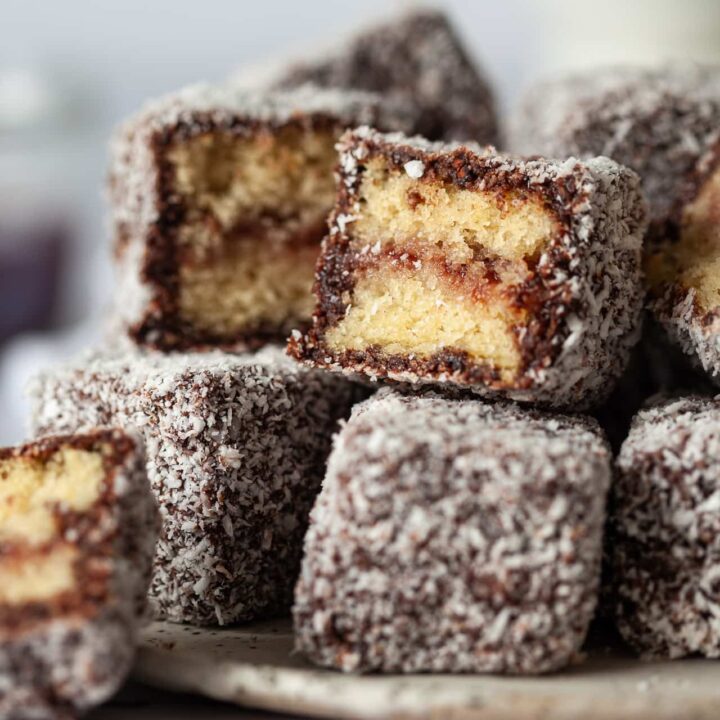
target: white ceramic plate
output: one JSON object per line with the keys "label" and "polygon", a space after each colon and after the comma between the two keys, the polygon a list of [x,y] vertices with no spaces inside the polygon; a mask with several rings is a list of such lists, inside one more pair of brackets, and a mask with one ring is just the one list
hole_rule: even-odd
{"label": "white ceramic plate", "polygon": [[135,672],[136,679],[161,688],[196,693],[250,707],[327,718],[373,720],[377,718],[426,718],[474,720],[643,720],[716,720],[720,717],[720,661],[696,660],[654,663],[644,663],[618,653],[601,652],[590,656],[584,663],[560,674],[534,678],[434,675],[353,676],[317,669],[292,651],[292,634],[288,620],[252,624],[230,629],[203,629],[167,623],[155,623],[147,629]]}

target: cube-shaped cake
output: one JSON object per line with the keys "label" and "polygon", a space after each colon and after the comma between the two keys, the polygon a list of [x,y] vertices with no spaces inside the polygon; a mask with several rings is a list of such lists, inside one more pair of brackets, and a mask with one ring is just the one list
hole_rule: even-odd
{"label": "cube-shaped cake", "polygon": [[496,395],[559,407],[585,408],[608,393],[623,369],[637,334],[642,301],[640,261],[646,214],[636,174],[607,159],[554,161],[516,159],[474,146],[436,144],[361,128],[346,134],[339,145],[341,154],[339,191],[316,276],[314,325],[304,336],[296,332],[290,342],[290,353],[313,366],[412,383],[443,383],[468,388],[484,395]]}
{"label": "cube-shaped cake", "polygon": [[715,384],[720,384],[720,141],[707,156],[693,177],[694,184],[680,213],[677,228],[662,241],[654,243],[648,252],[646,271],[649,287],[649,306],[653,314],[669,335],[690,358],[694,365],[701,367]]}
{"label": "cube-shaped cake", "polygon": [[720,656],[720,467],[717,462],[720,451],[720,403],[718,399],[688,396],[680,399],[666,400],[639,413],[619,454],[617,478],[613,486],[608,544],[614,612],[621,635],[642,655],[651,658],[676,658],[688,655]]}
{"label": "cube-shaped cake", "polygon": [[70,717],[104,701],[116,691],[129,672],[142,619],[159,522],[156,505],[147,478],[142,442],[115,429],[68,437],[48,437],[22,447],[0,449],[0,715],[4,718],[45,718]]}
{"label": "cube-shaped cake", "polygon": [[657,69],[626,68],[606,69],[541,84],[529,91],[514,118],[511,145],[515,151],[559,156],[576,155],[582,157],[604,154],[638,172],[650,207],[650,230],[646,247],[646,266],[651,310],[673,339],[717,382],[720,378],[720,306],[718,291],[720,284],[720,254],[718,212],[720,200],[720,68],[678,64]]}
{"label": "cube-shaped cake", "polygon": [[149,478],[160,507],[164,527],[158,544],[150,597],[156,617],[197,624],[227,624],[280,613],[289,608],[309,512],[321,482],[332,435],[339,420],[348,414],[357,390],[344,379],[302,369],[276,349],[269,348],[256,355],[227,355],[219,352],[179,355],[105,355],[47,373],[35,382],[36,411],[33,423],[37,432],[66,431],[108,424],[137,428],[147,445]]}
{"label": "cube-shaped cake", "polygon": [[471,140],[481,143],[496,144],[500,138],[492,91],[487,81],[469,55],[447,16],[440,10],[429,8],[417,8],[366,28],[353,37],[340,42],[324,54],[297,62],[276,81],[280,87],[290,87],[309,82],[320,86],[377,92],[388,98],[399,98],[410,103],[415,112],[412,131],[433,140]]}
{"label": "cube-shaped cake", "polygon": [[383,101],[373,94],[303,87],[284,93],[257,94],[230,87],[197,86],[156,101],[118,130],[113,146],[110,186],[118,276],[117,310],[135,342],[164,350],[212,346],[239,349],[258,347],[271,339],[285,339],[289,330],[308,321],[312,306],[311,289],[314,266],[335,192],[333,173],[336,157],[334,146],[343,129],[365,122],[390,129],[406,128],[409,120],[400,103]]}
{"label": "cube-shaped cake", "polygon": [[677,205],[684,202],[688,183],[692,184],[698,163],[719,139],[720,105],[720,68],[679,63],[657,68],[633,67],[611,67],[593,70],[539,83],[528,90],[511,117],[509,145],[513,151],[528,155],[538,154],[550,157],[582,157],[607,156],[635,170],[640,177],[649,205],[653,235],[664,234],[666,224],[675,225]]}
{"label": "cube-shaped cake", "polygon": [[312,514],[294,607],[297,648],[317,664],[346,671],[539,673],[558,669],[571,661],[581,646],[597,601],[606,495],[610,480],[610,451],[597,425],[589,419],[521,409],[515,406],[449,399],[434,395],[404,396],[385,389],[357,407],[336,440],[323,487]]}

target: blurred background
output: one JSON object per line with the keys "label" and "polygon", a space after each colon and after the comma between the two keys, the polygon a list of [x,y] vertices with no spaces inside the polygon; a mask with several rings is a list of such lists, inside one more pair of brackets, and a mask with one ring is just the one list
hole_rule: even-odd
{"label": "blurred background", "polygon": [[[28,377],[40,368],[69,356],[95,341],[113,290],[103,193],[107,141],[114,125],[151,97],[200,80],[219,80],[239,69],[327,44],[357,26],[414,3],[385,0],[326,0],[242,2],[230,0],[59,0],[1,0],[0,27],[0,408],[0,445],[17,441],[24,436],[26,407],[22,397]],[[501,109],[508,110],[526,85],[539,77],[600,64],[653,63],[673,58],[720,62],[720,0],[449,0],[431,4],[447,8],[468,48],[494,82]]]}

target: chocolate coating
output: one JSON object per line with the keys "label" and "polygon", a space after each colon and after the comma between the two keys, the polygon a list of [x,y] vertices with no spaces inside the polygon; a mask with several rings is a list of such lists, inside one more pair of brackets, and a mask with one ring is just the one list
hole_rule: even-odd
{"label": "chocolate coating", "polygon": [[365,122],[389,129],[407,128],[410,124],[410,109],[399,102],[381,102],[379,97],[370,93],[327,90],[306,86],[287,92],[263,93],[245,91],[232,87],[198,85],[154,101],[119,128],[113,140],[109,189],[118,279],[115,307],[129,335],[137,344],[164,351],[222,348],[236,350],[256,349],[271,341],[283,341],[292,327],[247,327],[231,338],[220,337],[193,327],[181,317],[178,303],[180,250],[177,237],[186,209],[172,182],[172,171],[164,153],[169,145],[216,131],[247,137],[261,130],[271,134],[283,128],[294,127],[309,131],[339,131]]}
{"label": "chocolate coating", "polygon": [[706,373],[707,377],[716,385],[720,385],[720,305],[709,311],[703,310],[697,303],[695,291],[671,282],[660,288],[660,292],[651,294],[649,298],[649,307],[669,337],[689,358],[692,364]]}
{"label": "chocolate coating", "polygon": [[139,428],[148,447],[148,473],[163,518],[163,532],[158,544],[150,597],[156,617],[203,625],[226,624],[279,614],[289,608],[309,511],[319,488],[336,423],[348,413],[357,392],[349,382],[332,376],[303,370],[273,347],[254,355],[229,355],[217,352],[185,355],[133,354],[97,358],[46,373],[35,384],[34,430],[41,432],[114,423]]}
{"label": "chocolate coating", "polygon": [[[636,174],[602,157],[584,163],[577,161],[524,160],[496,154],[492,149],[469,145],[446,145],[360,128],[345,134],[340,143],[340,178],[337,200],[316,272],[315,292],[317,301],[312,327],[304,336],[294,332],[288,352],[310,365],[404,382],[450,384],[468,388],[481,395],[498,396],[555,407],[584,409],[597,403],[609,393],[626,364],[630,349],[637,339],[642,301],[640,266],[641,243],[645,228],[645,211]],[[494,367],[473,360],[467,353],[450,347],[430,358],[384,354],[374,347],[337,353],[325,343],[325,333],[344,316],[355,281],[356,253],[351,249],[352,220],[363,212],[358,198],[364,167],[373,156],[381,156],[392,167],[401,171],[408,162],[419,161],[424,168],[421,181],[497,193],[519,192],[539,199],[553,213],[561,229],[548,245],[514,299],[516,305],[527,310],[532,321],[517,335],[522,365],[513,380],[502,380]]]}
{"label": "chocolate coating", "polygon": [[412,132],[434,140],[472,140],[480,143],[499,144],[499,132],[492,91],[486,79],[471,60],[446,15],[438,10],[420,8],[365,29],[323,57],[301,61],[287,71],[276,83],[281,87],[291,87],[308,82],[324,87],[355,89],[379,93],[386,97],[398,97],[409,102],[416,109]]}
{"label": "chocolate coating", "polygon": [[[703,183],[720,165],[720,66],[670,65],[662,68],[610,68],[540,84],[528,92],[511,123],[511,147],[518,152],[558,156],[576,155],[582,157],[604,154],[637,171],[650,207],[649,244],[675,242],[679,239],[684,206],[695,199]],[[652,289],[649,299],[650,310],[676,344],[681,348],[718,383],[720,376],[719,323],[717,310],[703,311],[698,305],[693,291],[677,282],[668,282]]]}
{"label": "chocolate coating", "polygon": [[[118,689],[130,671],[142,618],[158,526],[157,508],[148,483],[141,441],[115,429],[68,437],[47,437],[19,448],[0,450],[0,459],[19,457],[44,460],[62,447],[94,451],[109,447],[103,458],[105,474],[100,497],[87,512],[68,514],[59,506],[55,515],[62,532],[40,548],[49,552],[56,545],[72,544],[79,552],[74,588],[46,600],[0,606],[0,717],[38,720],[74,717],[106,700]],[[21,560],[27,548],[4,541],[0,546],[4,562],[14,554]]]}
{"label": "chocolate coating", "polygon": [[540,83],[527,92],[513,116],[510,125],[510,147],[515,152],[553,157],[581,157],[606,156],[637,171],[650,207],[651,237],[660,237],[675,232],[681,206],[696,194],[699,182],[709,169],[717,164],[717,144],[720,139],[720,66],[670,65],[662,68],[611,67]]}
{"label": "chocolate coating", "polygon": [[539,673],[558,669],[572,660],[583,640],[597,600],[606,491],[610,481],[610,452],[596,424],[588,418],[546,414],[509,405],[488,405],[476,400],[451,400],[434,394],[404,395],[385,389],[357,407],[336,440],[321,494],[312,512],[301,575],[295,592],[294,618],[297,648],[317,664],[346,671]]}
{"label": "chocolate coating", "polygon": [[692,654],[720,657],[720,473],[717,460],[720,449],[720,403],[717,399],[690,397],[665,401],[638,414],[618,457],[616,482],[613,487],[608,545],[612,583],[614,612],[621,635],[643,656],[655,658],[676,658]]}
{"label": "chocolate coating", "polygon": [[592,412],[606,433],[615,452],[619,451],[628,434],[635,415],[652,396],[678,396],[690,394],[714,394],[713,386],[704,373],[693,366],[690,360],[677,346],[670,342],[662,328],[647,311],[643,323],[641,340],[632,350],[630,361],[616,387],[605,403]]}

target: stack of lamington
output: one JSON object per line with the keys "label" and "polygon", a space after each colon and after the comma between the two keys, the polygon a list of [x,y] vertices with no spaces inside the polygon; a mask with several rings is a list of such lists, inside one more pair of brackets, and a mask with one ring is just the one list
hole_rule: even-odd
{"label": "stack of lamington", "polygon": [[[512,142],[529,157],[500,154],[489,143],[499,141],[491,95],[440,13],[422,11],[364,33],[328,57],[296,64],[253,91],[233,85],[191,88],[154,103],[121,129],[115,141],[110,185],[118,276],[117,313],[126,339],[71,366],[48,372],[35,383],[37,433],[70,432],[111,425],[134,429],[145,441],[148,477],[163,520],[149,596],[156,617],[197,624],[232,623],[282,613],[293,602],[297,647],[317,663],[346,670],[538,673],[558,669],[576,659],[597,605],[612,455],[600,425],[587,415],[607,402],[639,338],[644,296],[641,267],[648,220],[643,192],[649,192],[652,248],[648,255],[653,303],[660,320],[710,369],[718,346],[711,322],[717,300],[712,265],[719,187],[707,155],[718,116],[711,80],[660,75],[606,87],[588,82],[574,86],[572,112],[542,115],[550,89],[516,121]],[[610,525],[608,602],[624,635],[644,652],[720,654],[720,575],[714,559],[720,491],[707,456],[718,435],[704,420],[698,435],[688,417],[718,418],[713,400],[687,400],[640,416],[621,454]],[[663,134],[647,160],[632,141],[655,116]],[[683,89],[667,116],[650,101],[668,92],[664,83]],[[385,387],[350,411],[353,403],[378,381]],[[329,457],[331,435],[348,414]],[[273,344],[290,336],[287,353]]]}
{"label": "stack of lamington", "polygon": [[288,350],[307,365],[399,382],[400,390],[384,389],[357,407],[337,439],[320,496],[314,508],[294,609],[298,646],[321,664],[352,670],[538,673],[557,669],[571,662],[582,644],[598,598],[606,496],[611,480],[611,454],[599,425],[588,417],[558,412],[587,410],[603,401],[622,372],[637,336],[642,300],[640,265],[646,212],[636,173],[604,157],[581,160],[519,159],[471,144],[443,144],[359,127],[341,138],[338,193],[316,275],[317,305],[310,330],[293,334]]}
{"label": "stack of lamington", "polygon": [[[512,121],[511,144],[519,152],[587,156],[605,154],[637,171],[650,209],[644,256],[649,324],[633,366],[603,415],[622,429],[607,535],[608,605],[624,638],[644,656],[677,657],[694,654],[720,657],[720,437],[720,401],[712,396],[720,379],[720,67],[675,65],[657,69],[611,68],[543,83],[529,91]],[[634,417],[628,434],[625,421],[635,401],[656,390],[671,397],[655,397]]]}
{"label": "stack of lamington", "polygon": [[[261,89],[245,90],[237,82],[190,88],[153,102],[120,128],[113,142],[109,188],[117,279],[114,328],[121,327],[115,339],[70,365],[45,372],[34,384],[34,433],[69,433],[105,426],[132,428],[144,439],[149,481],[163,520],[148,595],[155,618],[201,625],[230,624],[289,612],[310,511],[322,483],[332,436],[355,402],[370,391],[342,376],[303,366],[286,355],[284,346],[291,331],[308,330],[314,303],[311,291],[317,258],[336,194],[337,143],[345,131],[359,127],[496,141],[495,115],[488,86],[465,55],[444,15],[421,11],[369,30],[340,50],[344,64],[338,76],[313,63],[292,65]],[[372,72],[367,72],[367,55],[375,59]]]}
{"label": "stack of lamington", "polygon": [[[64,717],[103,701],[116,689],[130,667],[148,586],[153,617],[196,624],[227,624],[289,612],[310,511],[323,479],[332,435],[356,399],[369,393],[344,377],[302,366],[286,356],[282,346],[292,330],[309,327],[315,265],[335,197],[336,143],[346,130],[358,127],[495,141],[497,128],[490,93],[441,14],[421,11],[368,31],[341,51],[342,64],[311,63],[288,68],[260,90],[242,90],[237,82],[189,88],[153,103],[122,127],[114,140],[110,181],[117,287],[112,339],[79,361],[44,374],[35,382],[33,431],[44,439],[0,455],[0,714],[4,717]],[[155,546],[157,509],[163,525]]]}

